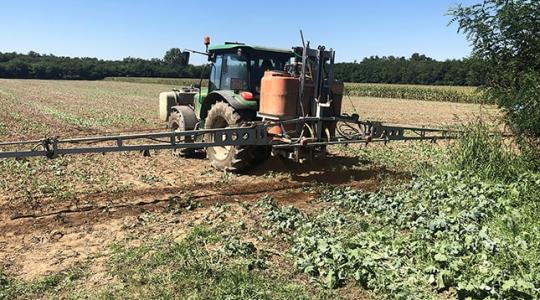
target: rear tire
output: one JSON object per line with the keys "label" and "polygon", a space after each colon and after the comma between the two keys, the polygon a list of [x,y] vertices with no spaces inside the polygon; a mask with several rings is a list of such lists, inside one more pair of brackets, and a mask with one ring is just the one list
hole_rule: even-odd
{"label": "rear tire", "polygon": [[270,146],[254,146],[254,165],[257,164],[259,164],[267,160],[271,155],[272,151],[272,147]]}
{"label": "rear tire", "polygon": [[[216,146],[216,147],[207,147],[207,156],[213,166],[217,169],[232,172],[239,172],[247,170],[251,168],[255,161],[254,151],[255,147],[251,146]],[[208,113],[205,123],[205,129],[213,129],[231,127],[239,127],[245,121],[249,121],[248,118],[243,118],[240,112],[235,110],[232,106],[224,102],[218,102],[212,106]]]}

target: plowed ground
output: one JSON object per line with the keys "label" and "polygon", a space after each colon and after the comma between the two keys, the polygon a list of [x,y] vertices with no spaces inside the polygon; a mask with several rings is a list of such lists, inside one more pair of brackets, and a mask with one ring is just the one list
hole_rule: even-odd
{"label": "plowed ground", "polygon": [[[152,157],[144,157],[139,153],[124,153],[101,155],[82,155],[49,160],[40,158],[23,161],[5,160],[0,162],[0,269],[11,276],[23,280],[30,280],[67,269],[78,263],[91,261],[91,274],[86,284],[101,286],[108,280],[103,262],[112,244],[124,243],[137,244],[146,239],[161,235],[180,238],[196,225],[215,222],[216,207],[225,204],[231,208],[222,220],[241,220],[249,224],[257,224],[259,218],[249,207],[263,196],[270,195],[279,203],[295,206],[307,213],[315,213],[325,208],[316,199],[318,189],[328,184],[347,185],[374,192],[382,181],[395,181],[406,180],[410,174],[399,163],[389,166],[374,160],[372,156],[355,156],[344,148],[332,148],[329,159],[298,164],[273,158],[246,175],[232,175],[213,170],[205,159],[180,159],[165,151],[152,153]],[[171,86],[148,84],[108,82],[11,80],[0,80],[0,141],[40,138],[46,136],[75,136],[166,128],[158,119],[157,96],[161,91],[171,90]],[[420,125],[446,125],[464,122],[478,115],[496,115],[495,108],[466,104],[384,99],[354,98],[352,102],[363,119],[386,120],[393,123]],[[397,153],[399,149],[410,146],[397,143],[397,146],[368,146],[365,152],[373,151]],[[348,99],[344,99],[345,112],[353,112],[353,106]]]}

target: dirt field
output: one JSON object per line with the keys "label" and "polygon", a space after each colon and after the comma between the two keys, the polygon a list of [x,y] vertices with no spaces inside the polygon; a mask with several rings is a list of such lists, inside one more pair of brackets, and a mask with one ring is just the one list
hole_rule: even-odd
{"label": "dirt field", "polygon": [[[292,204],[301,210],[315,213],[324,207],[312,201],[316,196],[314,189],[324,184],[350,185],[363,190],[374,191],[382,180],[398,180],[408,177],[406,170],[388,168],[363,157],[356,157],[340,149],[332,149],[334,155],[324,162],[300,165],[273,158],[249,174],[238,176],[214,171],[205,159],[178,159],[166,150],[145,158],[140,153],[128,153],[66,157],[54,160],[32,159],[25,162],[0,161],[0,270],[18,279],[29,280],[68,269],[81,262],[92,262],[86,287],[101,286],[110,279],[106,272],[105,262],[111,246],[118,243],[139,244],[146,239],[161,235],[181,238],[193,227],[215,217],[216,203],[228,203],[231,208],[224,218],[228,220],[242,220],[249,224],[257,224],[257,217],[244,203],[254,203],[263,196],[270,195],[280,203]],[[171,86],[147,84],[108,82],[13,80],[0,80],[0,140],[4,141],[57,135],[69,136],[166,128],[158,121],[157,98],[158,92],[169,90]],[[498,114],[495,108],[469,104],[383,99],[353,98],[353,103],[362,118],[373,120],[384,120],[392,123],[422,125],[452,125],[469,120],[477,115],[492,116]],[[351,113],[353,105],[348,99],[344,99],[345,111]],[[184,199],[197,204],[195,209],[185,209]]]}

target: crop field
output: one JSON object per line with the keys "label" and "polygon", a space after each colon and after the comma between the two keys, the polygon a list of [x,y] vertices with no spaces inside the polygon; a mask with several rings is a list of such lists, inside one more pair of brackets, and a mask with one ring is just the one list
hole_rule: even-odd
{"label": "crop field", "polygon": [[[273,158],[243,176],[215,171],[205,159],[180,159],[168,151],[152,152],[150,158],[138,153],[126,153],[68,156],[55,159],[1,160],[0,170],[0,299],[55,298],[104,298],[277,299],[486,298],[539,297],[540,223],[535,215],[539,208],[540,175],[525,173],[514,176],[517,168],[502,169],[514,160],[500,146],[473,134],[467,141],[482,143],[487,167],[469,166],[472,148],[467,143],[443,142],[394,143],[331,147],[328,159],[300,164]],[[40,138],[46,136],[73,136],[166,129],[158,119],[157,94],[179,86],[178,82],[153,82],[136,80],[76,81],[0,80],[0,141]],[[494,106],[462,103],[381,98],[345,96],[344,109],[346,113],[358,112],[362,118],[401,124],[449,126],[479,122],[496,126],[500,113]],[[502,181],[492,180],[494,174],[501,174]]]}
{"label": "crop field", "polygon": [[[355,96],[379,98],[407,99],[412,100],[437,101],[448,102],[490,104],[479,88],[474,87],[460,86],[443,86],[421,85],[385,84],[355,83],[345,83],[346,93],[350,96]],[[168,84],[180,86],[187,86],[200,83],[199,79],[179,78],[157,78],[135,77],[109,77],[104,79],[108,81],[143,83],[162,84]],[[207,84],[207,80],[203,80],[203,85]]]}
{"label": "crop field", "polygon": [[390,84],[378,84],[356,83],[345,83],[346,89],[351,96],[358,96],[384,98],[411,99],[429,101],[457,102],[460,103],[477,103],[482,104],[489,103],[483,94],[478,88],[474,87],[446,86],[412,85]]}

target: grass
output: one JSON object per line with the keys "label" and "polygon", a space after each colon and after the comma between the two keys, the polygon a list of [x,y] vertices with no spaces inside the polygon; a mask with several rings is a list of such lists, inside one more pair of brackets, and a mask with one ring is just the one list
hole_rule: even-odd
{"label": "grass", "polygon": [[98,288],[88,290],[84,284],[90,275],[87,268],[79,267],[28,282],[19,281],[0,273],[0,299],[45,297],[105,299],[187,299],[334,299],[338,296],[334,292],[315,287],[309,288],[298,282],[293,281],[278,270],[273,270],[267,254],[249,242],[243,242],[232,235],[222,234],[233,229],[230,225],[222,224],[219,231],[203,226],[196,227],[183,239],[176,241],[169,237],[155,237],[136,246],[117,244],[112,247],[106,263],[106,274],[113,279],[100,284]]}
{"label": "grass", "polygon": [[66,290],[73,289],[80,281],[85,279],[88,274],[87,266],[75,266],[70,269],[65,271],[50,275],[31,281],[22,281],[11,278],[0,271],[0,299],[25,299],[42,297],[46,295],[51,296],[57,295],[57,293]]}
{"label": "grass", "polygon": [[458,143],[454,143],[449,152],[449,156],[452,158],[451,162],[452,168],[459,170],[463,170],[477,174],[486,180],[497,181],[501,180],[511,182],[517,178],[521,174],[526,172],[527,168],[524,157],[520,156],[517,152],[511,140],[505,140],[501,135],[494,133],[496,128],[481,121],[475,121],[463,126],[461,129],[463,133]]}
{"label": "grass", "polygon": [[438,167],[448,154],[448,150],[444,144],[446,142],[434,143],[426,141],[422,142],[392,142],[387,145],[377,144],[371,144],[367,146],[343,145],[335,146],[335,151],[344,155],[352,155],[367,162],[372,165],[393,171],[406,172],[410,174],[422,174],[429,172]]}
{"label": "grass", "polygon": [[204,227],[197,227],[182,241],[178,243],[167,239],[152,241],[136,247],[129,247],[119,246],[115,247],[109,265],[109,271],[118,281],[118,285],[105,288],[100,294],[106,298],[116,298],[133,299],[150,298],[171,299],[180,296],[187,299],[310,299],[306,289],[299,285],[291,283],[271,272],[265,272],[259,269],[264,266],[265,260],[264,256],[258,252],[254,244],[237,242],[237,244],[226,246],[233,251],[227,251],[223,248],[208,250],[212,245],[225,242],[215,232]]}

